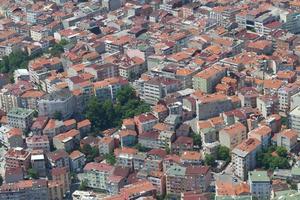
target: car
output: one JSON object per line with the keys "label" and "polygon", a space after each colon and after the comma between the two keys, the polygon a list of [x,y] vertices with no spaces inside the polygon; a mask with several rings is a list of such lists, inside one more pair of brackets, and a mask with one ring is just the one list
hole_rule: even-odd
{"label": "car", "polygon": [[238,179],[234,177],[233,180],[233,182],[237,182],[238,180]]}

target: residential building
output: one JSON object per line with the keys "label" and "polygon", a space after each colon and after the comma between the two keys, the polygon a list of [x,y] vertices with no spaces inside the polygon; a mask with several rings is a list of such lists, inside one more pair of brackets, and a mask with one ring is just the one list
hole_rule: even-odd
{"label": "residential building", "polygon": [[33,122],[34,111],[30,109],[16,108],[14,108],[10,110],[7,115],[9,125],[16,128],[19,128],[26,131],[27,130],[30,128]]}
{"label": "residential building", "polygon": [[287,150],[289,152],[295,148],[297,144],[298,134],[297,132],[291,129],[286,129],[277,134],[276,135],[277,146],[285,147]]}
{"label": "residential building", "polygon": [[271,193],[271,182],[270,178],[267,173],[267,171],[251,171],[248,176],[249,178],[248,183],[249,181],[250,191],[253,197],[264,200],[270,199]]}
{"label": "residential building", "polygon": [[299,86],[295,84],[289,84],[287,85],[282,87],[278,90],[279,106],[279,111],[284,112],[286,113],[290,111],[291,107],[291,100],[292,96],[298,93],[299,91]]}
{"label": "residential building", "polygon": [[86,165],[84,168],[84,176],[83,181],[84,179],[87,183],[87,186],[91,188],[107,190],[107,185],[108,177],[112,174],[113,168],[113,166],[107,164],[101,163],[96,163],[92,162],[87,164]]}
{"label": "residential building", "polygon": [[71,92],[67,89],[63,89],[63,90],[53,92],[44,96],[43,97],[43,98],[38,101],[38,108],[39,116],[47,116],[51,118],[52,116],[52,119],[57,112],[61,113],[63,119],[69,118],[75,111],[76,107],[75,106],[75,101],[74,97]]}
{"label": "residential building", "polygon": [[67,151],[71,151],[72,150],[77,146],[79,145],[80,141],[80,134],[78,130],[74,129],[71,130],[64,133],[62,133],[53,137],[53,144],[56,149],[63,149]]}
{"label": "residential building", "polygon": [[10,129],[7,133],[7,143],[9,148],[24,147],[23,134],[22,130],[18,128],[14,128]]}
{"label": "residential building", "polygon": [[166,172],[166,193],[169,194],[178,195],[182,192],[194,191],[201,192],[205,192],[207,189],[210,183],[211,179],[211,173],[209,167],[205,166],[196,166],[198,167],[192,166],[187,167],[175,166],[171,166]]}
{"label": "residential building", "polygon": [[263,125],[254,129],[248,133],[248,137],[251,138],[255,138],[261,142],[262,148],[267,149],[271,142],[272,133],[272,129],[269,126]]}
{"label": "residential building", "polygon": [[180,154],[185,151],[188,151],[193,150],[194,145],[193,140],[192,138],[184,136],[181,136],[177,138],[171,145],[171,149],[172,153],[176,154]]}
{"label": "residential building", "polygon": [[83,168],[85,164],[86,160],[86,156],[84,154],[77,150],[76,150],[72,152],[71,152],[69,156],[70,158],[70,167],[73,172],[81,172],[81,171]]}
{"label": "residential building", "polygon": [[33,135],[35,136],[27,137],[26,140],[26,144],[27,148],[32,150],[41,149],[45,151],[50,151],[50,145],[48,136],[44,135]]}
{"label": "residential building", "polygon": [[23,149],[24,148],[16,147],[18,148],[9,149],[5,155],[5,159],[6,167],[11,168],[15,168],[20,167],[25,171],[27,171],[29,169],[30,165],[30,161],[31,153]]}
{"label": "residential building", "polygon": [[158,123],[158,120],[153,114],[149,113],[145,113],[134,117],[134,120],[137,127],[138,133],[140,134],[144,132],[150,131],[152,130],[154,125]]}
{"label": "residential building", "polygon": [[300,132],[300,106],[299,106],[295,108],[289,113],[288,118],[289,124],[289,128],[294,130],[298,132],[299,134]]}
{"label": "residential building", "polygon": [[52,200],[62,200],[64,198],[65,194],[63,192],[63,182],[55,180],[49,180],[48,183],[48,191],[49,199]]}
{"label": "residential building", "polygon": [[113,153],[115,147],[115,143],[113,138],[108,136],[106,137],[104,137],[100,139],[99,144],[99,151],[100,155],[104,155]]}
{"label": "residential building", "polygon": [[232,125],[228,126],[227,126],[219,131],[219,140],[222,145],[227,147],[232,150],[234,148],[243,141],[247,138],[247,129],[242,123],[238,122]]}
{"label": "residential building", "polygon": [[33,154],[32,152],[31,159],[31,166],[38,174],[38,176],[43,177],[47,176],[46,175],[47,170],[46,167],[46,160],[44,155],[43,152],[34,152]]}
{"label": "residential building", "polygon": [[119,137],[121,144],[122,147],[127,146],[134,146],[137,140],[137,135],[136,131],[132,130],[128,130],[124,129],[119,131]]}
{"label": "residential building", "polygon": [[63,194],[65,194],[70,191],[71,178],[70,175],[69,169],[68,169],[65,167],[56,167],[51,170],[51,174],[52,180],[58,181],[62,182],[63,186]]}
{"label": "residential building", "polygon": [[256,168],[256,155],[259,150],[261,150],[261,145],[260,141],[254,138],[249,138],[237,146],[232,150],[232,160],[233,166],[232,164],[234,174],[239,177],[243,180],[247,180],[248,172]]}
{"label": "residential building", "polygon": [[69,170],[70,169],[69,158],[70,160],[69,155],[66,151],[62,149],[59,149],[52,152],[49,152],[46,154],[49,165],[49,168],[56,168],[56,167],[60,168],[65,167]]}
{"label": "residential building", "polygon": [[226,69],[220,66],[216,65],[211,67],[210,67],[196,74],[193,78],[193,88],[201,91],[207,93],[213,93],[214,89],[215,91],[215,86],[220,82],[223,77],[225,77],[226,71]]}

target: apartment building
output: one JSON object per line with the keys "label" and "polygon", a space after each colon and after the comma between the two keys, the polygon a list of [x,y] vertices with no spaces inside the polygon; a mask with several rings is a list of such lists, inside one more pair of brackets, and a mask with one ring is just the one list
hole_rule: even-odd
{"label": "apartment building", "polygon": [[230,98],[223,94],[207,94],[209,95],[205,95],[199,96],[196,102],[196,109],[197,119],[200,120],[205,120],[210,118],[219,116],[220,113],[232,110],[233,108],[232,102]]}
{"label": "apartment building", "polygon": [[87,164],[86,165],[84,168],[84,174],[83,181],[84,179],[87,183],[88,187],[92,188],[99,189],[107,190],[107,183],[108,177],[112,174],[113,170],[113,166],[103,163],[96,163],[92,162]]}
{"label": "apartment building", "polygon": [[266,148],[265,149],[270,145],[271,141],[272,134],[272,130],[269,126],[263,125],[254,129],[248,133],[248,138],[255,138],[261,142],[262,148]]}
{"label": "apartment building", "polygon": [[298,132],[299,134],[300,130],[300,106],[299,106],[295,108],[289,113],[288,117],[289,121],[288,119],[289,123],[289,128],[290,128]]}
{"label": "apartment building", "polygon": [[15,168],[20,167],[25,171],[27,171],[29,169],[30,165],[30,161],[31,155],[29,151],[27,151],[20,147],[16,147],[18,148],[9,149],[5,155],[5,157],[6,167],[11,168]]}
{"label": "apartment building", "polygon": [[70,151],[74,149],[75,147],[79,145],[80,141],[80,133],[78,130],[74,129],[71,130],[64,133],[62,133],[56,136],[54,136],[53,140],[53,144],[56,149],[63,149],[66,151]]}
{"label": "apartment building", "polygon": [[256,156],[257,152],[261,149],[261,142],[258,140],[254,138],[250,138],[244,141],[232,150],[232,156],[233,170],[234,174],[243,180],[247,180],[248,172],[252,170],[256,167]]}
{"label": "apartment building", "polygon": [[221,80],[226,74],[226,69],[218,65],[214,65],[214,66],[208,68],[194,75],[193,80],[193,88],[201,91],[207,93],[213,93],[215,89],[215,87]]}
{"label": "apartment building", "polygon": [[291,129],[286,129],[277,134],[276,135],[277,146],[285,147],[287,150],[289,152],[295,148],[297,144],[298,134],[297,132]]}
{"label": "apartment building", "polygon": [[26,138],[26,144],[27,148],[32,150],[41,149],[45,151],[50,151],[50,145],[48,136],[44,135],[38,136],[40,135],[33,135],[35,136],[27,137]]}
{"label": "apartment building", "polygon": [[250,191],[253,197],[258,198],[256,199],[266,200],[270,199],[272,187],[271,189],[271,185],[272,186],[270,178],[267,173],[267,171],[250,171],[248,176],[249,178],[248,182],[250,187]]}
{"label": "apartment building", "polygon": [[299,86],[296,84],[289,84],[287,85],[282,87],[278,90],[279,106],[279,111],[284,112],[286,113],[290,111],[291,107],[291,100],[292,96],[298,93],[299,91]]}
{"label": "apartment building", "polygon": [[144,101],[150,104],[155,105],[157,102],[168,94],[180,90],[182,87],[181,83],[179,80],[161,77],[154,77],[144,83],[142,90],[143,97]]}
{"label": "apartment building", "polygon": [[105,63],[107,64],[94,64],[90,66],[84,68],[84,72],[86,72],[92,74],[95,78],[96,80],[100,81],[108,78],[117,77],[119,76],[119,72],[118,65],[113,64],[109,63]]}
{"label": "apartment building", "polygon": [[12,127],[19,128],[23,130],[28,130],[31,126],[33,122],[34,110],[28,109],[18,108],[14,108],[10,110],[7,115],[8,120],[8,124]]}
{"label": "apartment building", "polygon": [[76,108],[75,103],[75,99],[72,93],[67,89],[61,89],[63,90],[56,91],[43,96],[43,98],[38,101],[38,106],[39,116],[47,116],[53,118],[55,113],[59,112],[63,115],[62,116],[64,119],[68,118],[75,112]]}
{"label": "apartment building", "polygon": [[222,145],[227,147],[232,150],[234,148],[243,141],[247,138],[247,129],[242,123],[238,122],[232,125],[228,126],[227,126],[219,131],[219,140]]}
{"label": "apartment building", "polygon": [[58,181],[62,182],[63,186],[63,194],[65,194],[70,191],[71,178],[70,173],[68,168],[64,167],[56,167],[51,170],[51,174],[52,180]]}
{"label": "apartment building", "polygon": [[38,180],[23,180],[13,183],[7,183],[3,184],[0,188],[0,199],[4,199],[21,200],[30,199],[37,200],[39,199],[50,200],[50,199],[48,195],[47,181],[45,180],[40,179]]}
{"label": "apartment building", "polygon": [[143,133],[144,132],[151,131],[153,128],[158,122],[158,120],[153,114],[149,113],[145,113],[134,117],[134,120],[139,134]]}
{"label": "apartment building", "polygon": [[62,149],[59,149],[52,152],[48,152],[46,155],[49,165],[50,168],[54,168],[59,167],[59,168],[66,167],[69,171],[70,167],[70,160],[69,155],[66,151]]}
{"label": "apartment building", "polygon": [[99,144],[99,151],[100,155],[103,155],[113,153],[113,151],[115,147],[114,139],[111,137],[104,137],[100,139]]}
{"label": "apartment building", "polygon": [[211,173],[209,167],[205,166],[190,166],[186,167],[176,166],[171,166],[166,172],[166,193],[169,194],[178,195],[182,192],[194,191],[201,192],[205,192],[207,189],[210,183],[211,179]]}

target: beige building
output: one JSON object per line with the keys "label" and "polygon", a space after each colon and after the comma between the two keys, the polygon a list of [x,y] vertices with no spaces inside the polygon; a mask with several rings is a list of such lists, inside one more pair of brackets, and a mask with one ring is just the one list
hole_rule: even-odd
{"label": "beige building", "polygon": [[222,145],[228,147],[229,149],[233,149],[235,147],[247,138],[247,129],[242,123],[238,122],[234,124],[226,127],[220,130],[219,135],[219,140],[221,144]]}
{"label": "beige building", "polygon": [[281,132],[276,135],[277,142],[277,146],[281,146],[286,148],[289,152],[297,145],[297,141],[298,135],[296,131],[289,129],[288,129]]}
{"label": "beige building", "polygon": [[218,84],[225,75],[226,73],[226,69],[218,65],[216,65],[211,67],[210,67],[200,72],[193,76],[193,88],[196,89],[203,91],[201,92],[209,93],[213,93],[214,90],[216,85]]}

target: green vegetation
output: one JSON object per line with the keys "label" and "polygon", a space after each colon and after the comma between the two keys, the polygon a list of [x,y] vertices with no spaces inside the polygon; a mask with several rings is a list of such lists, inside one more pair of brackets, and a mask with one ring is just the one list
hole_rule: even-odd
{"label": "green vegetation", "polygon": [[58,120],[62,120],[62,113],[59,111],[55,111],[54,114],[53,118]]}
{"label": "green vegetation", "polygon": [[3,178],[1,174],[0,177],[0,187],[3,183]]}
{"label": "green vegetation", "polygon": [[18,50],[9,54],[9,56],[4,56],[0,63],[0,69],[1,73],[13,73],[14,70],[19,69],[23,69],[27,68],[28,62],[33,58],[29,56],[28,55],[26,52],[19,50]]}
{"label": "green vegetation", "polygon": [[[287,152],[285,148],[281,147],[276,147],[272,146],[260,152],[259,151],[256,158],[258,167],[261,167],[265,169],[273,170],[277,168],[281,169],[285,169],[290,168],[290,167],[287,156]],[[274,155],[271,154],[275,151],[278,156]]]}
{"label": "green vegetation", "polygon": [[88,187],[87,181],[85,180],[83,180],[80,185],[79,188],[79,190],[86,191]]}
{"label": "green vegetation", "polygon": [[150,106],[137,98],[134,91],[132,87],[128,86],[125,86],[117,92],[116,98],[117,100],[115,104],[108,100],[101,102],[95,97],[92,97],[89,101],[85,113],[86,117],[91,121],[93,129],[96,130],[103,130],[114,127],[120,126],[123,119],[132,117],[139,114],[150,111]]}
{"label": "green vegetation", "polygon": [[61,42],[54,44],[50,49],[49,47],[48,53],[52,54],[50,55],[54,57],[59,57],[61,53],[62,54],[64,51],[64,46],[68,44],[68,41],[64,40],[59,41]]}
{"label": "green vegetation", "polygon": [[209,166],[214,167],[216,164],[214,156],[213,156],[209,154],[205,154],[205,159],[204,160],[205,164]]}
{"label": "green vegetation", "polygon": [[38,179],[39,177],[38,173],[35,169],[31,168],[28,170],[28,174],[31,179]]}
{"label": "green vegetation", "polygon": [[147,148],[143,146],[139,143],[138,143],[133,147],[136,148],[138,151],[143,152],[147,152],[151,150],[152,149]]}
{"label": "green vegetation", "polygon": [[202,146],[202,144],[201,135],[196,133],[192,133],[192,136],[191,134],[194,144],[195,145],[199,146],[200,149]]}
{"label": "green vegetation", "polygon": [[223,160],[227,162],[230,162],[231,159],[230,154],[230,149],[225,146],[220,146],[222,145],[218,146],[217,153],[217,159],[219,160]]}
{"label": "green vegetation", "polygon": [[105,157],[105,161],[106,160],[108,164],[113,165],[116,163],[116,159],[114,155],[115,154],[107,154],[103,157]]}
{"label": "green vegetation", "polygon": [[99,150],[95,147],[91,147],[91,145],[87,144],[86,144],[81,148],[83,149],[80,149],[81,152],[86,155],[86,160],[87,162],[91,162],[93,161],[95,157],[99,156]]}

